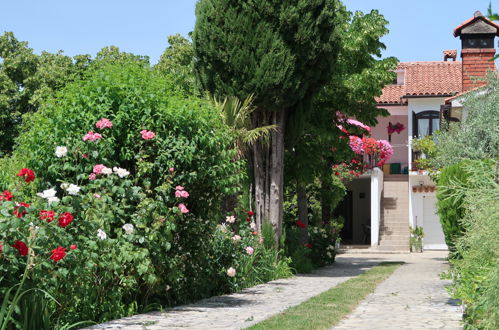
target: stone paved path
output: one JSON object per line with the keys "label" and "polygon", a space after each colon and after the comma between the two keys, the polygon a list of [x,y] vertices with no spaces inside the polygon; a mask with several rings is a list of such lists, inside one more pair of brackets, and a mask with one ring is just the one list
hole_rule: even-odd
{"label": "stone paved path", "polygon": [[403,261],[407,262],[400,267],[386,280],[377,287],[374,293],[369,296],[359,305],[355,311],[333,329],[441,329],[462,329],[461,322],[462,315],[460,306],[448,296],[443,286],[450,285],[449,281],[439,280],[439,274],[445,271],[448,266],[442,259],[447,255],[440,252],[426,252],[422,254],[412,254]]}
{"label": "stone paved path", "polygon": [[[352,316],[340,323],[341,329],[359,329],[366,325],[365,329],[374,329],[371,325],[388,329],[399,323],[388,323],[383,320],[394,322],[388,316],[403,323],[403,327],[395,327],[399,329],[403,328],[420,329],[440,325],[439,321],[453,329],[459,328],[460,308],[447,304],[448,297],[443,288],[445,281],[440,281],[437,275],[446,269],[444,258],[447,254],[440,252],[426,252],[422,254],[389,255],[385,254],[367,255],[342,254],[338,256],[335,265],[323,268],[313,274],[297,276],[293,278],[274,281],[245,290],[239,293],[206,299],[190,305],[181,306],[162,312],[155,312],[133,316],[95,326],[91,329],[147,329],[152,330],[169,329],[242,329],[257,323],[290,307],[301,303],[365,271],[378,263],[386,260],[407,262],[388,280],[380,285],[389,293],[377,292],[359,306]],[[355,323],[358,319],[364,320],[368,323]],[[407,313],[407,322],[403,322]],[[417,315],[421,316],[418,323]],[[401,303],[401,308],[395,305]],[[366,319],[364,315],[371,315]],[[382,299],[377,303],[377,298]]]}

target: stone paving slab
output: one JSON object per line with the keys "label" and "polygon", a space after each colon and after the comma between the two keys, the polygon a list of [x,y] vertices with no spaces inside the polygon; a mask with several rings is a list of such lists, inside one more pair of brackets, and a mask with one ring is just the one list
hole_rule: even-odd
{"label": "stone paving slab", "polygon": [[90,329],[147,329],[151,330],[168,329],[240,329],[248,327],[283,311],[288,308],[299,304],[345,281],[362,273],[381,261],[375,259],[357,258],[346,257],[341,254],[334,265],[322,268],[311,274],[300,275],[287,279],[278,280],[246,289],[238,293],[209,298],[190,305],[180,306],[161,312],[154,312],[132,316],[98,325]]}
{"label": "stone paving slab", "polygon": [[445,289],[445,285],[450,285],[450,281],[440,280],[439,275],[448,269],[448,265],[445,259],[447,253],[434,251],[411,255],[403,260],[407,263],[401,266],[386,280],[377,287],[374,293],[370,295],[345,319],[333,329],[339,330],[356,329],[461,329],[462,311],[457,302],[451,299]]}
{"label": "stone paving slab", "polygon": [[439,279],[439,274],[445,271],[448,266],[445,260],[447,252],[427,252],[420,254],[343,254],[338,256],[336,264],[317,270],[314,274],[300,275],[292,278],[278,280],[244,290],[238,293],[209,298],[190,305],[176,307],[165,311],[137,315],[109,322],[92,327],[92,329],[147,329],[152,330],[169,329],[240,329],[248,327],[283,311],[288,308],[299,304],[365,271],[382,261],[402,261],[406,263],[400,267],[385,281],[379,285],[374,294],[370,295],[353,313],[340,323],[336,329],[431,329],[435,328],[460,329],[461,309],[449,297],[444,288],[448,282]]}

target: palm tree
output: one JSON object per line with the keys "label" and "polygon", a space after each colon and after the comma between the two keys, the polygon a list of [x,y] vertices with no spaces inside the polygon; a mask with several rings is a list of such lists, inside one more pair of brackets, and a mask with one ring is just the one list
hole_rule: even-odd
{"label": "palm tree", "polygon": [[210,100],[219,111],[224,123],[232,129],[236,135],[236,139],[234,146],[237,151],[236,160],[244,158],[248,156],[249,147],[259,140],[268,143],[271,132],[277,129],[277,125],[270,125],[253,128],[252,126],[251,115],[256,109],[256,107],[252,105],[254,98],[254,94],[251,94],[242,101],[238,98],[234,96],[225,97],[223,100],[210,96]]}

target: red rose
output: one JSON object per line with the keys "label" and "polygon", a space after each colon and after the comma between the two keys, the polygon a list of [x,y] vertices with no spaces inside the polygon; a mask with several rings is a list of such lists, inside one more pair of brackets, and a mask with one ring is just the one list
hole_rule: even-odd
{"label": "red rose", "polygon": [[77,245],[73,244],[71,246],[70,244],[70,249],[73,250],[77,249]]}
{"label": "red rose", "polygon": [[54,219],[55,215],[54,211],[50,210],[41,210],[40,213],[39,219],[43,221],[43,220],[47,220],[48,224],[49,223]]}
{"label": "red rose", "polygon": [[306,227],[305,222],[304,224],[301,220],[297,220],[296,223],[297,226],[301,228],[305,228]]}
{"label": "red rose", "polygon": [[26,209],[30,207],[30,204],[29,204],[22,202],[20,204],[14,208],[14,210],[13,214],[19,218],[21,218],[28,213],[27,212],[26,210],[24,210],[20,212],[18,211],[19,207],[24,207]]}
{"label": "red rose", "polygon": [[61,214],[58,219],[59,225],[59,226],[63,228],[67,226],[72,222],[74,217],[73,216],[70,212],[65,212]]}
{"label": "red rose", "polygon": [[33,170],[26,168],[22,168],[18,174],[16,175],[22,177],[23,177],[26,182],[29,183],[35,180],[35,174]]}
{"label": "red rose", "polygon": [[247,219],[246,217],[246,221],[249,222],[252,220],[248,217]]}
{"label": "red rose", "polygon": [[0,253],[1,253],[3,248],[2,243],[1,241],[0,243]]}
{"label": "red rose", "polygon": [[254,215],[254,212],[250,211],[247,211],[247,215],[250,217]]}
{"label": "red rose", "polygon": [[7,190],[3,190],[5,191],[1,194],[0,195],[0,201],[4,200],[7,201],[12,201],[13,197],[12,193]]}
{"label": "red rose", "polygon": [[66,256],[66,249],[61,246],[58,247],[58,248],[51,250],[52,254],[50,258],[51,259],[56,262],[60,261],[62,259]]}
{"label": "red rose", "polygon": [[304,244],[304,246],[310,249],[312,248],[312,244],[308,243],[306,244]]}
{"label": "red rose", "polygon": [[28,254],[28,250],[27,246],[24,242],[17,240],[14,245],[11,246],[16,249],[17,249],[20,255],[21,256],[25,256]]}

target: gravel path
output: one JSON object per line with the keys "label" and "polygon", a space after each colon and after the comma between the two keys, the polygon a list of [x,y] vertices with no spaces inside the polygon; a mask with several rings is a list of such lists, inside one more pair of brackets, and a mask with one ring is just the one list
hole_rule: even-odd
{"label": "gravel path", "polygon": [[377,287],[374,293],[369,296],[359,305],[355,311],[333,329],[418,329],[462,329],[461,321],[462,315],[460,306],[450,298],[445,290],[445,286],[450,284],[450,281],[440,280],[438,275],[446,270],[448,266],[444,259],[445,255],[440,252],[426,252],[422,254],[413,254],[406,258],[406,263],[400,267],[386,280]]}
{"label": "gravel path", "polygon": [[[333,266],[325,267],[312,274],[298,276],[288,279],[278,280],[244,290],[239,293],[209,298],[190,305],[181,306],[164,311],[137,315],[94,326],[92,329],[147,329],[152,330],[165,329],[241,329],[253,325],[288,308],[299,304],[365,271],[383,261],[404,261],[409,264],[402,266],[386,281],[380,285],[386,292],[376,292],[360,305],[351,317],[341,323],[341,329],[361,329],[364,324],[366,329],[374,329],[373,325],[388,329],[387,325],[399,323],[384,323],[391,314],[395,320],[407,320],[403,327],[394,327],[398,329],[411,325],[410,329],[429,328],[441,321],[452,329],[459,328],[460,308],[447,304],[448,297],[443,287],[447,283],[438,279],[438,274],[445,270],[446,264],[443,259],[447,254],[440,252],[426,252],[422,254],[408,254],[398,255],[376,254],[362,255],[345,254],[337,256],[337,261]],[[415,316],[419,316],[419,324]],[[371,318],[363,317],[370,314]],[[364,321],[358,323],[358,318]]]}

